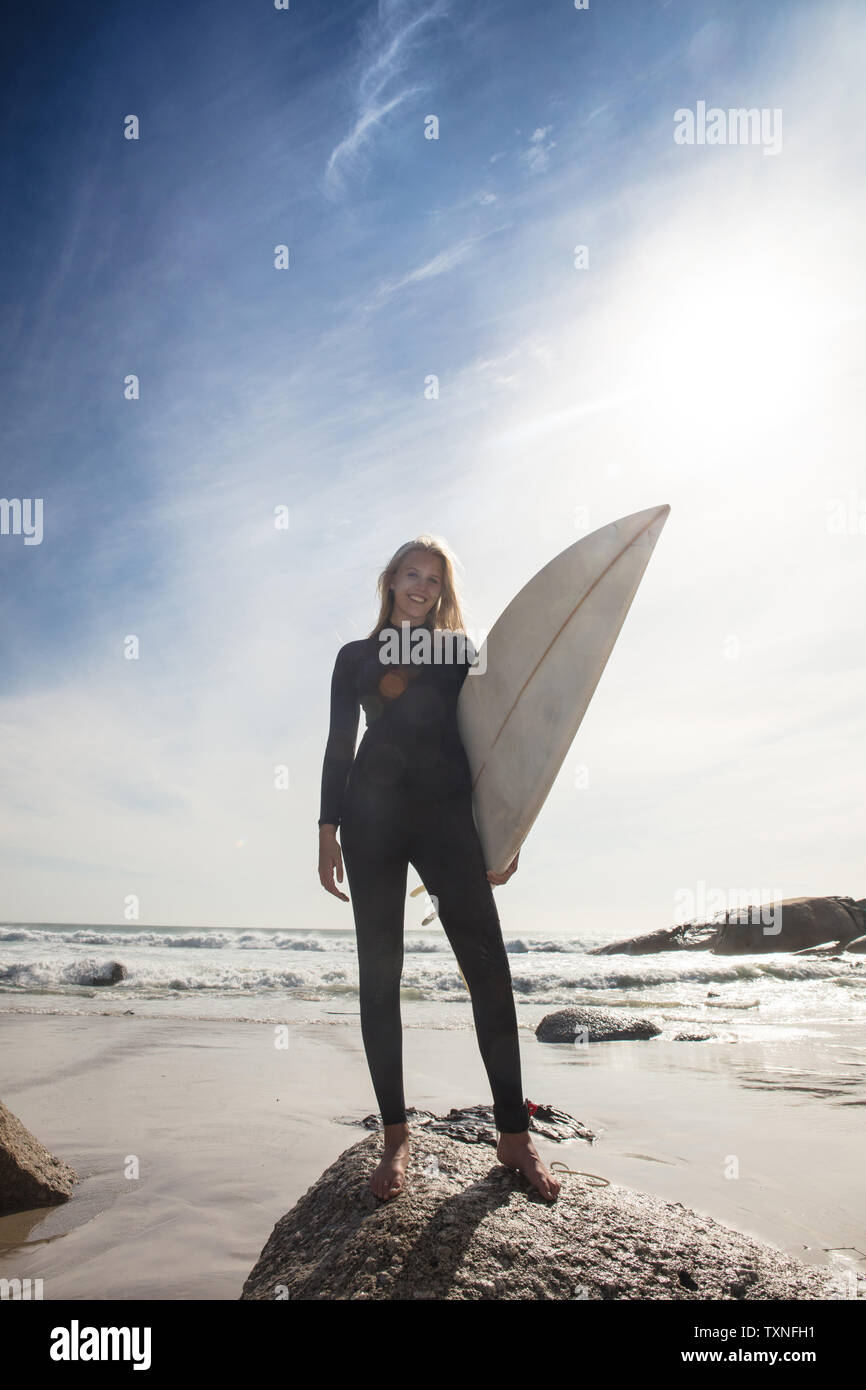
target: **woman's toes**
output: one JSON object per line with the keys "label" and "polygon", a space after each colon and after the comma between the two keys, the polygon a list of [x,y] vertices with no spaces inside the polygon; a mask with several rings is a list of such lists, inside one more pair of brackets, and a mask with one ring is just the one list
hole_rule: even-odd
{"label": "woman's toes", "polygon": [[399,1169],[395,1170],[383,1160],[370,1177],[370,1187],[375,1196],[381,1200],[387,1200],[397,1195],[402,1189],[404,1185],[404,1173]]}

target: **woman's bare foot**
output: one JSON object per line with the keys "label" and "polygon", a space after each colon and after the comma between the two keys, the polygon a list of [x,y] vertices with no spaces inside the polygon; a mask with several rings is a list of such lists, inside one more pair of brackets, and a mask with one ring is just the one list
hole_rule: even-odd
{"label": "woman's bare foot", "polygon": [[527,1130],[522,1133],[500,1133],[497,1149],[497,1157],[505,1166],[520,1170],[546,1200],[555,1200],[561,1188],[561,1184],[545,1165],[536,1150]]}
{"label": "woman's bare foot", "polygon": [[384,1126],[384,1140],[383,1157],[370,1179],[371,1190],[379,1198],[384,1200],[396,1196],[404,1185],[404,1177],[409,1158],[409,1136],[408,1123],[388,1125]]}

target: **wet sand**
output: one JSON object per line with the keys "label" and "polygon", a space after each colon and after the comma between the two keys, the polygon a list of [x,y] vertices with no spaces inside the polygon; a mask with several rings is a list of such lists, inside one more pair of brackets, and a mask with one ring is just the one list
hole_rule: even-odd
{"label": "wet sand", "polygon": [[[236,1299],[275,1223],[341,1153],[368,1133],[340,1119],[360,1119],[376,1109],[356,1016],[348,1009],[329,1024],[290,1024],[287,1048],[276,1048],[274,1025],[115,1015],[93,1017],[0,1012],[0,1098],[50,1151],[73,1165],[81,1179],[72,1202],[0,1220],[0,1277],[42,1278],[44,1299]],[[542,1046],[525,1026],[520,1032],[526,1095],[569,1112],[599,1135],[595,1144],[535,1142],[542,1155],[684,1205],[812,1264],[866,1271],[866,1215],[861,1198],[864,1146],[858,1117],[863,1110],[836,1077],[823,1088],[809,1072],[809,1045],[614,1042],[582,1048]],[[415,1028],[403,1029],[407,1104],[442,1113],[453,1107],[491,1101],[473,1029]],[[851,1077],[863,1066],[851,1048]],[[126,1176],[137,1159],[139,1177]]]}

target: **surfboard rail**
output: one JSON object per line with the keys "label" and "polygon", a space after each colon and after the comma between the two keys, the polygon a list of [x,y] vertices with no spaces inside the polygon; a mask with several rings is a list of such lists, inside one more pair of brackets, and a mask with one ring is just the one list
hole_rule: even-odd
{"label": "surfboard rail", "polygon": [[466,676],[457,705],[458,725],[473,777],[473,813],[489,870],[503,872],[520,848],[543,805],[576,734],[617,639],[671,506],[667,504],[633,513],[593,531],[556,556],[525,584],[497,619],[479,653],[480,671]]}

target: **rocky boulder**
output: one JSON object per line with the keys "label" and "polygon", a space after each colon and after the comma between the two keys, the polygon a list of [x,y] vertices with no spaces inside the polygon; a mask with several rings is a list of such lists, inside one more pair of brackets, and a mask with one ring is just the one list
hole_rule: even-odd
{"label": "rocky boulder", "polygon": [[680,925],[592,948],[586,953],[596,955],[629,954],[649,954],[674,950],[700,950],[722,955],[795,952],[833,942],[841,950],[866,931],[866,900],[856,901],[849,897],[830,896],[815,898],[790,898],[774,904],[757,904],[731,910],[723,921]]}
{"label": "rocky boulder", "polygon": [[53,1156],[24,1126],[19,1119],[0,1102],[0,1216],[26,1211],[39,1207],[66,1202],[72,1195],[72,1188],[78,1177],[74,1170],[62,1160]]}
{"label": "rocky boulder", "polygon": [[704,951],[710,948],[718,933],[718,924],[704,924],[699,926],[684,924],[599,946],[590,949],[586,954],[651,954],[659,952],[676,950],[680,951],[687,950]]}
{"label": "rocky boulder", "polygon": [[128,972],[125,966],[118,962],[107,962],[100,965],[91,963],[81,969],[78,980],[81,985],[88,986],[111,986],[127,978]]}
{"label": "rocky boulder", "polygon": [[726,921],[720,925],[718,937],[711,948],[715,955],[791,952],[828,943],[845,942],[863,933],[862,914],[853,899],[834,897],[812,898],[800,897],[782,900],[778,903],[730,912]]}
{"label": "rocky boulder", "polygon": [[644,1040],[659,1035],[663,1030],[649,1020],[627,1013],[616,1013],[592,1007],[570,1006],[544,1016],[536,1028],[535,1033],[539,1041],[547,1043],[574,1043],[579,1031],[586,1029],[588,1042],[618,1040]]}
{"label": "rocky boulder", "polygon": [[382,1137],[373,1133],[341,1154],[275,1227],[242,1288],[241,1301],[441,1300],[445,1301],[494,1300],[822,1300],[846,1298],[846,1293],[826,1270],[809,1266],[682,1206],[614,1184],[596,1185],[592,1177],[557,1172],[563,1184],[556,1202],[545,1202],[522,1176],[502,1167],[487,1146],[463,1143],[443,1134],[410,1126],[411,1159],[402,1193],[382,1202],[368,1189],[369,1178],[381,1155]]}

